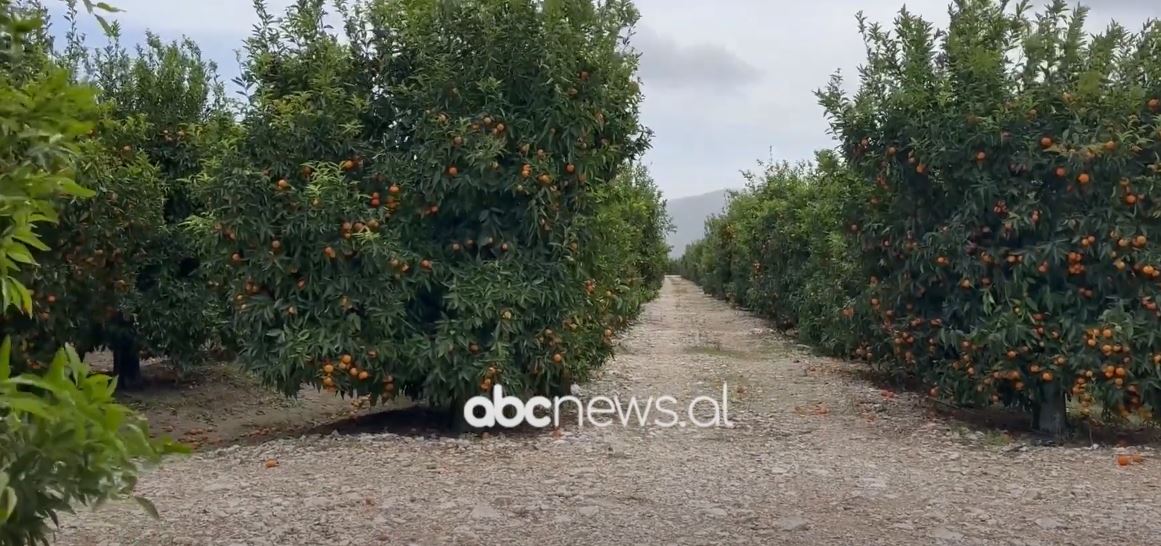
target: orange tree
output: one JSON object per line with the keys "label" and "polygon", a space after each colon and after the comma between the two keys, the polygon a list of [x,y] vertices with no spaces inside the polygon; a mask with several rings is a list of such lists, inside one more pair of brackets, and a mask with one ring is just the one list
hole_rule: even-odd
{"label": "orange tree", "polygon": [[[4,328],[17,336],[16,364],[47,358],[61,343],[74,342],[81,353],[107,346],[114,354],[114,368],[122,387],[140,384],[139,356],[142,351],[163,356],[184,367],[200,361],[204,347],[220,318],[198,266],[192,239],[178,224],[198,206],[190,199],[187,179],[198,171],[205,143],[233,125],[221,104],[221,92],[213,77],[213,65],[202,60],[196,46],[189,42],[164,44],[151,35],[132,57],[119,44],[116,25],[109,25],[111,45],[94,53],[85,49],[75,29],[68,33],[68,48],[56,53],[43,33],[26,43],[35,47],[37,62],[67,66],[75,79],[92,83],[98,90],[99,109],[90,120],[96,123],[82,147],[76,175],[79,182],[97,192],[95,199],[67,202],[61,210],[61,221],[44,235],[47,246],[63,250],[37,256],[45,267],[26,273],[25,279],[47,305],[33,316],[11,315],[3,318]],[[75,22],[75,11],[69,10],[68,22]]]}
{"label": "orange tree", "polygon": [[[14,339],[13,364],[20,367],[46,362],[61,345],[71,341],[82,353],[105,344],[109,336],[115,336],[121,301],[133,292],[136,279],[146,258],[145,248],[161,224],[162,190],[156,168],[131,144],[146,127],[138,120],[113,121],[91,105],[74,111],[75,127],[87,126],[86,133],[69,145],[69,182],[87,188],[91,198],[53,202],[57,221],[46,226],[39,235],[42,244],[32,253],[41,266],[20,271],[19,280],[31,289],[35,313],[27,314],[7,310],[0,319],[0,328]],[[50,48],[47,36],[40,31],[23,38],[20,65],[12,74],[30,84],[43,74],[70,74]]]}
{"label": "orange tree", "polygon": [[1024,5],[1013,11],[992,0],[969,0],[953,5],[949,28],[937,35],[930,24],[903,10],[892,31],[859,21],[869,52],[859,91],[846,97],[837,79],[819,94],[845,157],[872,193],[852,219],[869,282],[853,312],[857,322],[870,326],[864,349],[888,367],[920,378],[931,385],[931,394],[969,405],[997,402],[1031,408],[1036,427],[1058,435],[1065,427],[1065,402],[1068,397],[1126,416],[1135,411],[1147,416],[1161,400],[1161,339],[1157,334],[1161,251],[1156,198],[1161,185],[1161,25],[1155,20],[1135,35],[1114,24],[1103,34],[1086,39],[1082,29],[1084,9],[1069,14],[1062,0],[1031,20]]}
{"label": "orange tree", "polygon": [[347,35],[342,40],[322,26],[322,1],[300,2],[278,21],[259,4],[260,25],[248,42],[244,77],[250,97],[241,135],[224,141],[198,185],[209,210],[189,223],[205,242],[205,260],[229,291],[232,327],[240,340],[240,359],[265,381],[292,395],[304,384],[374,400],[402,393],[448,407],[498,383],[519,394],[562,392],[607,356],[610,336],[632,318],[623,302],[657,283],[623,280],[620,269],[601,262],[603,243],[592,221],[621,197],[608,187],[647,143],[637,117],[636,59],[620,43],[637,14],[628,2],[548,2],[491,0],[445,3],[410,0],[376,0],[342,10]]}
{"label": "orange tree", "polygon": [[38,361],[45,362],[62,343],[74,343],[82,354],[102,346],[122,335],[120,316],[121,302],[135,290],[135,281],[147,258],[147,245],[162,223],[161,211],[163,196],[157,172],[144,156],[120,144],[126,134],[133,134],[139,127],[101,122],[103,136],[89,138],[78,146],[80,158],[75,174],[77,183],[97,193],[89,199],[68,201],[62,204],[58,222],[43,229],[42,240],[47,246],[57,250],[36,254],[41,267],[26,271],[23,279],[34,291],[34,300],[38,308],[31,316],[11,313],[2,318],[3,329],[15,338],[14,363],[37,366]]}
{"label": "orange tree", "polygon": [[678,263],[681,274],[700,284],[710,293],[730,300],[761,315],[771,318],[781,327],[797,329],[802,340],[834,353],[844,354],[854,349],[858,340],[850,331],[844,310],[858,291],[858,263],[851,259],[854,250],[844,236],[843,218],[849,215],[860,191],[851,174],[832,152],[820,152],[814,164],[790,165],[784,163],[767,165],[762,173],[746,173],[748,187],[732,197],[725,213],[707,222],[706,238],[690,246]]}
{"label": "orange tree", "polygon": [[644,165],[628,166],[612,183],[594,190],[595,212],[591,217],[578,219],[577,230],[591,232],[591,243],[579,251],[579,259],[588,275],[583,284],[586,294],[581,308],[563,322],[570,331],[583,330],[584,334],[577,336],[578,341],[586,339],[595,341],[599,338],[591,333],[593,329],[601,331],[600,341],[592,346],[596,352],[588,358],[598,361],[607,356],[613,331],[627,326],[630,320],[639,314],[642,305],[655,296],[663,281],[668,246],[664,239],[671,226],[660,195]]}
{"label": "orange tree", "polygon": [[652,177],[643,165],[633,164],[626,167],[612,183],[598,190],[596,196],[598,200],[597,213],[590,221],[591,229],[596,230],[592,238],[594,242],[589,253],[582,253],[584,262],[611,271],[603,275],[607,283],[623,282],[643,286],[641,293],[650,296],[660,288],[665,275],[668,247],[664,237],[671,229],[670,220],[664,208],[664,203]]}
{"label": "orange tree", "polygon": [[215,78],[216,65],[203,59],[198,46],[188,39],[166,44],[150,33],[132,55],[119,44],[115,26],[108,47],[83,56],[86,75],[100,91],[98,99],[106,106],[108,118],[142,124],[142,130],[122,143],[142,152],[158,170],[164,194],[164,225],[146,238],[147,244],[133,288],[121,306],[121,331],[113,341],[114,352],[123,355],[122,377],[136,377],[140,351],[165,357],[182,369],[199,363],[204,357],[205,345],[216,337],[221,311],[200,268],[193,237],[179,224],[203,207],[192,198],[189,181],[198,173],[208,145],[233,129],[233,121],[225,107],[222,87]]}

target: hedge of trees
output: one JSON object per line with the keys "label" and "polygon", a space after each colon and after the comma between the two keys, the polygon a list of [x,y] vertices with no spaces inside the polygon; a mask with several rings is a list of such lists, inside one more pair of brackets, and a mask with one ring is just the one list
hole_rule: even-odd
{"label": "hedge of trees", "polygon": [[841,161],[824,156],[814,170],[779,168],[731,202],[728,212],[708,223],[706,240],[689,248],[679,267],[712,292],[801,328],[802,336],[828,351],[868,360],[890,372],[923,380],[934,396],[965,405],[1005,404],[1029,409],[1038,428],[1054,434],[1064,430],[1066,400],[1116,416],[1150,418],[1161,400],[1161,338],[1158,333],[1161,254],[1157,192],[1161,187],[1161,22],[1133,33],[1117,25],[1089,39],[1082,30],[1086,12],[1055,1],[1038,15],[991,0],[970,0],[952,5],[949,28],[937,32],[931,24],[904,10],[891,30],[859,20],[868,55],[858,91],[848,96],[837,77],[818,94],[840,144]]}

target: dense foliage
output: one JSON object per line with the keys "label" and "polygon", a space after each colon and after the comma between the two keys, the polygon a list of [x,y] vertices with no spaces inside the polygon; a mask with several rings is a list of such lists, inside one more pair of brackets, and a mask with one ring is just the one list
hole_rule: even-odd
{"label": "dense foliage", "polygon": [[[229,128],[211,66],[191,42],[164,44],[153,36],[131,56],[118,44],[116,25],[110,25],[110,44],[100,51],[87,51],[75,30],[67,35],[68,48],[57,52],[46,32],[33,33],[26,41],[25,74],[35,77],[34,62],[72,80],[91,83],[96,92],[96,107],[74,111],[93,125],[75,147],[76,182],[96,193],[93,199],[67,201],[60,211],[60,221],[43,233],[44,247],[33,255],[44,267],[24,272],[20,277],[43,305],[32,317],[11,312],[0,318],[0,328],[16,339],[15,365],[33,365],[50,357],[62,343],[74,343],[81,354],[107,347],[114,352],[115,370],[123,387],[139,384],[139,355],[142,351],[169,357],[172,362],[187,366],[198,362],[219,318],[206,280],[199,273],[194,244],[179,223],[197,208],[190,198],[187,179],[198,172],[206,141]],[[44,13],[32,3],[28,13]]]}
{"label": "dense foliage", "polygon": [[819,153],[814,165],[768,164],[762,173],[747,173],[747,190],[733,194],[725,214],[708,220],[706,238],[689,246],[675,265],[675,272],[697,282],[706,290],[775,320],[782,328],[796,327],[803,340],[837,353],[846,353],[856,343],[845,320],[838,311],[848,304],[860,281],[857,266],[850,258],[855,249],[844,233],[842,218],[850,214],[851,204],[859,201],[862,188],[832,152]]}
{"label": "dense foliage", "polygon": [[[206,262],[223,280],[232,308],[230,327],[240,341],[240,360],[268,384],[293,395],[303,383],[373,400],[401,393],[449,406],[499,383],[517,394],[561,392],[607,358],[613,333],[626,324],[660,281],[663,222],[658,194],[639,172],[625,172],[625,164],[648,144],[637,117],[636,58],[624,50],[621,38],[637,16],[629,2],[475,0],[463,2],[376,0],[340,8],[345,34],[338,37],[323,25],[324,2],[302,0],[281,19],[260,10],[260,25],[248,41],[243,79],[250,92],[241,134],[226,140],[201,179],[199,196],[210,209],[191,224],[204,236]],[[614,221],[633,229],[608,232]]]}
{"label": "dense foliage", "polygon": [[[1069,13],[1063,2],[1055,2],[1033,19],[1024,4],[1010,10],[993,0],[965,0],[952,6],[950,27],[943,32],[904,10],[892,31],[860,22],[869,52],[858,92],[848,98],[837,79],[819,94],[841,144],[843,158],[862,187],[835,205],[830,227],[845,226],[854,249],[841,260],[861,277],[860,286],[845,286],[849,307],[836,298],[822,309],[850,320],[829,327],[839,350],[858,339],[854,354],[929,383],[932,395],[971,405],[1002,403],[1030,408],[1040,429],[1058,434],[1064,427],[1065,398],[1075,398],[1083,409],[1095,404],[1116,415],[1149,414],[1161,401],[1161,338],[1156,335],[1161,261],[1156,193],[1161,180],[1161,23],[1154,21],[1137,34],[1115,25],[1090,39],[1082,31],[1085,10]],[[704,254],[693,274],[713,290],[724,292],[752,283],[771,287],[751,294],[731,293],[748,305],[765,306],[812,293],[795,273],[755,269],[753,281],[727,285],[739,264],[761,254],[731,238],[738,229],[730,219],[750,214],[744,199],[709,227],[709,238],[686,262]],[[791,216],[781,232],[806,226]],[[816,245],[805,248],[807,256],[831,251]]]}
{"label": "dense foliage", "polygon": [[216,78],[216,66],[202,58],[199,47],[188,39],[167,44],[150,33],[132,55],[114,38],[107,47],[85,57],[87,78],[101,91],[98,98],[107,108],[108,118],[142,124],[143,131],[134,138],[121,139],[121,143],[141,152],[157,169],[164,198],[161,209],[162,222],[145,241],[146,245],[136,280],[121,307],[133,337],[123,349],[132,358],[142,351],[148,354],[167,357],[170,362],[186,369],[203,361],[207,343],[221,344],[222,307],[215,304],[211,282],[200,268],[194,238],[180,224],[204,207],[194,200],[190,186],[213,143],[234,130],[234,122],[225,104],[222,87]]}
{"label": "dense foliage", "polygon": [[[158,463],[164,454],[186,451],[167,440],[151,440],[144,419],[113,399],[114,381],[106,375],[92,375],[71,347],[60,350],[42,374],[12,376],[9,364],[9,342],[5,341],[0,350],[0,545],[47,544],[52,530],[48,524],[57,520],[57,513],[71,512],[73,507],[131,495],[143,463]],[[150,514],[156,515],[156,510],[146,498],[134,497]]]}

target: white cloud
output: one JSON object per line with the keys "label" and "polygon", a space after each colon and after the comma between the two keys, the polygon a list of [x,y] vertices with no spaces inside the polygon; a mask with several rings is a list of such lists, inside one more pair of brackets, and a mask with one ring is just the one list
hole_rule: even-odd
{"label": "white cloud", "polygon": [[641,53],[639,75],[654,86],[669,89],[706,89],[730,93],[736,92],[760,79],[760,74],[752,65],[721,45],[712,43],[682,44],[670,36],[665,36],[645,27],[638,30],[632,41],[633,48]]}

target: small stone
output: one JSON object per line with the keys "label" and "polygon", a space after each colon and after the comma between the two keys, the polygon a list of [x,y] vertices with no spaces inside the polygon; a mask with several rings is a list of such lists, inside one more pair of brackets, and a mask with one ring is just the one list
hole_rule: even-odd
{"label": "small stone", "polygon": [[212,482],[203,488],[203,491],[209,493],[225,491],[233,488],[233,484],[229,482]]}
{"label": "small stone", "polygon": [[789,517],[776,521],[775,525],[783,531],[790,532],[805,530],[809,528],[809,522],[800,517]]}
{"label": "small stone", "polygon": [[1035,523],[1041,528],[1045,530],[1052,530],[1060,528],[1063,524],[1058,520],[1054,518],[1040,518],[1035,520]]}
{"label": "small stone", "polygon": [[943,540],[948,540],[955,541],[963,539],[963,534],[943,527],[939,527],[931,531],[928,535],[932,538]]}
{"label": "small stone", "polygon": [[474,507],[470,515],[471,518],[476,520],[487,519],[499,519],[503,517],[496,509],[486,504],[481,504]]}

